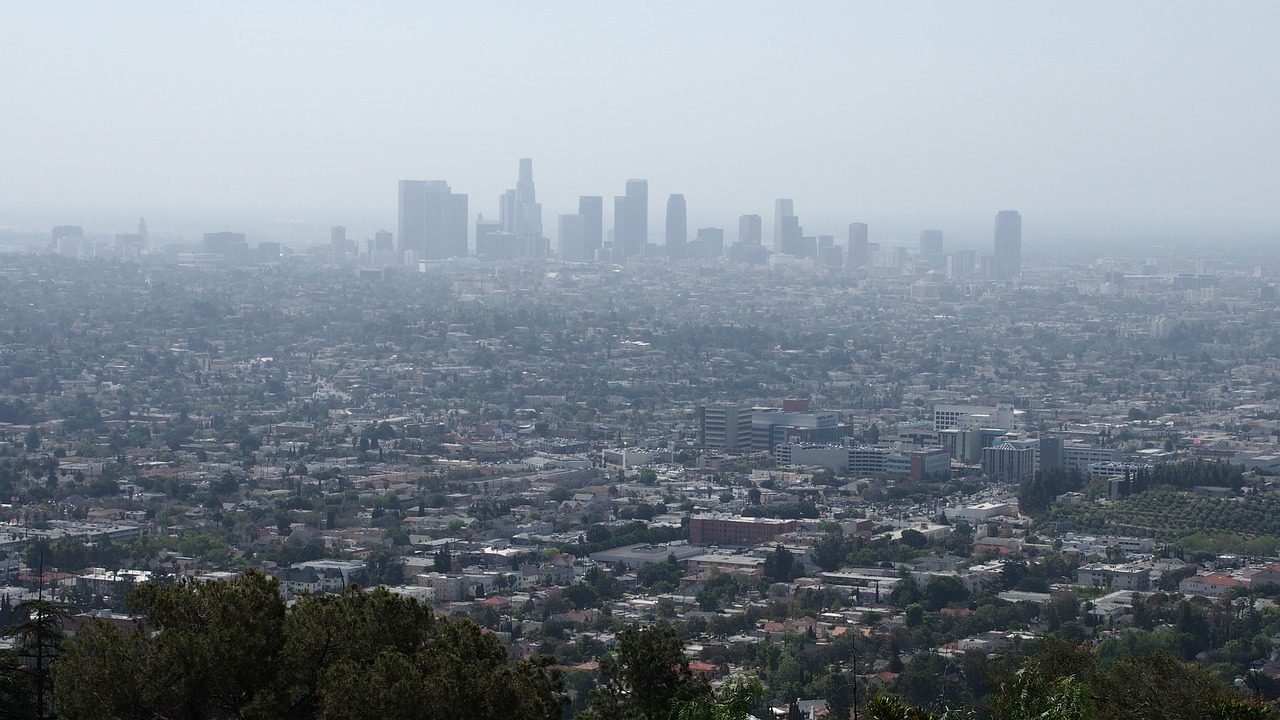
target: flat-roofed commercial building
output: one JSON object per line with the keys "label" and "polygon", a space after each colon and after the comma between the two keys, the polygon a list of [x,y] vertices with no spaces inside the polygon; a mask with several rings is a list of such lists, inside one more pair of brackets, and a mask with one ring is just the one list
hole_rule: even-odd
{"label": "flat-roofed commercial building", "polygon": [[701,406],[699,412],[699,444],[704,447],[730,449],[749,449],[752,444],[752,406],[720,403]]}
{"label": "flat-roofed commercial building", "polygon": [[945,430],[953,428],[965,429],[971,427],[1013,429],[1016,415],[1014,408],[1010,405],[984,406],[962,405],[935,405],[934,410],[934,430]]}
{"label": "flat-roofed commercial building", "polygon": [[779,535],[794,532],[797,525],[795,520],[784,520],[773,518],[740,517],[720,514],[703,514],[692,516],[690,523],[690,543],[697,545],[717,545],[752,546],[773,540]]}

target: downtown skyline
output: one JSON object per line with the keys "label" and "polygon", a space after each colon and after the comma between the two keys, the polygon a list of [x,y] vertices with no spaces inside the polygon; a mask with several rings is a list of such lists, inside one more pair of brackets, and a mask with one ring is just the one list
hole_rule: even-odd
{"label": "downtown skyline", "polygon": [[[776,198],[794,198],[810,232],[839,235],[849,221],[864,220],[902,242],[914,242],[921,229],[944,228],[949,244],[984,239],[991,209],[1012,206],[1037,219],[1028,244],[1099,232],[1268,233],[1280,227],[1267,173],[1280,157],[1275,127],[1280,105],[1257,89],[1280,59],[1267,33],[1280,11],[1273,3],[1245,2],[1225,7],[1176,2],[1054,8],[1004,2],[968,8],[933,2],[907,7],[818,2],[780,12],[765,4],[657,4],[638,11],[573,2],[542,10],[496,3],[456,8],[395,3],[355,9],[284,3],[263,8],[233,2],[209,9],[140,2],[54,15],[48,8],[15,6],[5,12],[14,37],[0,52],[11,113],[0,127],[8,170],[0,180],[0,226],[115,223],[114,232],[146,215],[158,233],[288,223],[350,226],[354,234],[393,224],[395,181],[406,178],[448,179],[455,192],[469,194],[471,214],[499,215],[495,200],[516,157],[538,158],[545,233],[585,195],[617,196],[628,178],[648,178],[651,209],[672,193],[688,198],[688,227],[731,227],[741,213],[769,215]],[[649,229],[662,226],[661,212],[650,212]]]}
{"label": "downtown skyline", "polygon": [[[246,236],[251,244],[265,242],[300,248],[331,243],[330,231],[339,225],[360,248],[386,234],[394,239],[395,252],[428,246],[422,230],[414,230],[406,245],[403,197],[409,192],[419,206],[442,191],[436,222],[446,223],[450,252],[418,252],[417,258],[436,260],[469,255],[493,258],[544,257],[560,260],[587,260],[613,237],[622,211],[626,249],[603,260],[637,258],[657,248],[665,257],[672,200],[677,198],[689,247],[699,247],[702,231],[719,232],[722,251],[711,254],[732,259],[731,246],[756,232],[769,252],[797,256],[816,256],[779,243],[783,219],[789,217],[793,239],[833,243],[845,254],[839,265],[860,266],[855,235],[888,253],[931,254],[924,251],[925,237],[945,236],[946,258],[960,251],[959,261],[973,268],[983,255],[1021,258],[1070,255],[1071,247],[1102,253],[1130,245],[1135,249],[1150,244],[1187,248],[1199,246],[1212,256],[1212,244],[1224,241],[1242,248],[1267,246],[1276,234],[1259,225],[1186,222],[1131,224],[1120,218],[1102,218],[1091,228],[1089,219],[1055,214],[1034,216],[1029,235],[1023,236],[1020,211],[981,208],[965,214],[945,215],[934,213],[896,215],[812,212],[805,198],[779,197],[763,208],[749,207],[734,215],[708,215],[698,197],[686,200],[684,193],[654,194],[648,179],[633,177],[573,198],[571,207],[545,209],[533,197],[533,157],[508,160],[507,169],[518,168],[516,188],[502,191],[456,187],[448,178],[420,177],[395,181],[389,196],[401,196],[389,216],[363,217],[337,210],[322,218],[271,218],[247,216],[202,219],[173,217],[151,212],[156,243],[199,244],[206,233],[234,231]],[[60,225],[81,225],[87,236],[105,238],[125,233],[140,215],[125,209],[118,217],[51,215],[20,229],[14,236],[44,234]],[[525,244],[541,239],[541,252],[513,251],[495,255],[482,248],[482,236],[493,229],[522,237]],[[1012,212],[1017,242],[1000,252],[1001,217]],[[576,238],[581,232],[586,254],[564,256],[559,243],[565,232]],[[1019,274],[1019,260],[1010,268],[996,270],[996,276],[1008,279]],[[943,254],[938,254],[937,270],[951,273]],[[742,224],[753,218],[764,223],[764,228],[748,229]],[[690,259],[709,257],[696,250]]]}

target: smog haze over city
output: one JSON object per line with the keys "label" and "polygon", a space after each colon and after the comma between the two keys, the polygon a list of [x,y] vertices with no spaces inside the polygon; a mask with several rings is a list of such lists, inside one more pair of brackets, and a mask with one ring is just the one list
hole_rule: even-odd
{"label": "smog haze over city", "polygon": [[0,224],[23,227],[64,222],[105,226],[145,214],[155,232],[182,235],[227,227],[266,230],[279,221],[375,230],[394,221],[396,180],[441,177],[472,198],[472,212],[497,215],[496,198],[519,157],[535,157],[547,216],[574,211],[578,195],[613,195],[627,177],[649,178],[653,198],[684,193],[694,225],[728,226],[740,213],[768,213],[776,197],[793,197],[815,232],[837,234],[854,219],[907,239],[924,227],[944,227],[966,245],[988,240],[991,211],[1010,206],[1035,219],[1026,230],[1032,244],[1095,234],[1161,232],[1210,239],[1222,232],[1262,235],[1280,228],[1273,169],[1280,163],[1280,101],[1271,89],[1280,49],[1272,40],[1280,9],[1271,2],[901,3],[812,2],[783,7],[773,3],[412,3],[69,3],[11,3],[3,11],[8,37],[0,53],[6,107]]}
{"label": "smog haze over city", "polygon": [[259,718],[263,720],[1280,720],[1280,156],[1280,2],[1098,2],[0,2],[0,720]]}

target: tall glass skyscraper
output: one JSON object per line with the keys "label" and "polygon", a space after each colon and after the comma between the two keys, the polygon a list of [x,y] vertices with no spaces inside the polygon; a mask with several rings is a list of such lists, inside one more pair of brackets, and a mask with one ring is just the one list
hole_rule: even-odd
{"label": "tall glass skyscraper", "polygon": [[991,267],[993,279],[1008,280],[1018,277],[1021,271],[1021,235],[1022,223],[1020,213],[1013,210],[1003,210],[998,212],[995,218],[994,241],[994,253]]}
{"label": "tall glass skyscraper", "polygon": [[688,237],[687,216],[685,199],[682,194],[671,194],[667,202],[665,243],[668,257],[672,259],[679,259],[686,256]]}

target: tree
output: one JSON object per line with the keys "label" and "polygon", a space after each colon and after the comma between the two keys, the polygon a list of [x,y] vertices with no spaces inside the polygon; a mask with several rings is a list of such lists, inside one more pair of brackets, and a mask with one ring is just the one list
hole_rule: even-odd
{"label": "tree", "polygon": [[915,628],[920,626],[923,622],[925,611],[924,606],[919,603],[911,603],[905,609],[905,626],[908,628]]}
{"label": "tree", "polygon": [[963,602],[968,599],[970,593],[960,578],[948,576],[935,576],[929,580],[924,589],[924,600],[927,610],[936,611],[953,603]]}
{"label": "tree", "polygon": [[17,652],[12,650],[0,650],[0,709],[0,716],[17,720],[35,720],[41,716],[37,712],[38,700],[33,679],[25,670]]}
{"label": "tree", "polygon": [[1027,575],[1028,571],[1027,565],[1024,561],[1018,560],[1008,560],[1003,563],[1001,570],[1001,582],[1003,590],[1013,590],[1020,584]]}
{"label": "tree", "polygon": [[1024,720],[1028,718],[1036,718],[1042,720],[1086,720],[1092,716],[1092,701],[1087,687],[1072,676],[1050,679],[1039,673],[1034,665],[1028,665],[1018,670],[1014,675],[1013,681],[1004,687],[996,698],[996,719],[1001,720]]}
{"label": "tree", "polygon": [[404,581],[404,567],[386,547],[380,547],[370,552],[366,559],[366,574],[370,585],[384,584],[390,586],[402,585]]}
{"label": "tree", "polygon": [[965,720],[978,717],[971,711],[950,709],[940,712],[934,712],[924,708],[906,703],[902,699],[889,695],[875,695],[867,702],[867,717],[871,720]]}
{"label": "tree", "polygon": [[710,686],[704,676],[696,676],[690,671],[679,635],[670,626],[624,629],[618,636],[616,653],[601,662],[602,685],[591,692],[586,709],[579,717],[589,720],[667,720],[675,709],[710,694]]}
{"label": "tree", "polygon": [[569,586],[562,591],[561,596],[571,605],[576,609],[584,609],[594,607],[599,604],[599,597],[596,591],[590,584],[584,583],[578,583]]}
{"label": "tree", "polygon": [[692,700],[678,702],[675,716],[676,720],[746,720],[751,716],[750,709],[763,692],[763,688],[758,680],[753,679],[748,680],[736,679],[726,683],[719,691],[702,695]]}
{"label": "tree", "polygon": [[795,569],[795,559],[787,548],[779,543],[773,551],[766,556],[762,571],[765,578],[775,582],[787,582],[794,578],[793,573]]}
{"label": "tree", "polygon": [[31,426],[25,435],[24,440],[24,446],[27,452],[35,452],[41,447],[41,437],[39,429],[35,426]]}
{"label": "tree", "polygon": [[904,607],[911,604],[923,601],[924,597],[918,583],[913,576],[904,573],[892,592],[886,597],[889,603],[898,607]]}
{"label": "tree", "polygon": [[433,569],[439,573],[449,573],[452,569],[452,559],[450,551],[447,545],[443,545],[434,555],[433,560]]}
{"label": "tree", "polygon": [[812,554],[814,562],[823,570],[829,572],[834,571],[843,565],[845,558],[848,553],[846,540],[841,532],[829,532],[820,537],[813,545]]}
{"label": "tree", "polygon": [[14,693],[22,694],[21,690],[25,686],[33,695],[32,716],[43,719],[53,704],[54,693],[51,684],[51,672],[55,661],[61,654],[65,638],[63,630],[64,621],[71,616],[71,606],[42,599],[22,601],[13,609],[16,614],[24,615],[28,619],[4,629],[2,636],[14,638],[17,657],[22,660],[29,683],[24,683],[14,677],[5,683]]}
{"label": "tree", "polygon": [[252,569],[233,580],[202,583],[185,581],[171,587],[145,586],[134,595],[133,609],[143,618],[143,626],[127,632],[101,621],[84,622],[55,672],[60,717],[72,720],[167,718],[189,720],[217,717],[352,720],[381,717],[542,720],[560,717],[563,700],[558,679],[543,658],[512,663],[501,643],[474,623],[436,618],[427,607],[382,589],[366,592],[352,586],[339,595],[305,596],[288,610],[274,580]]}
{"label": "tree", "polygon": [[[1038,717],[1021,713],[1034,708],[1080,708],[1078,685],[1082,686],[1091,700],[1091,716],[1103,720],[1171,718],[1175,720],[1203,718],[1258,717],[1258,708],[1240,701],[1234,690],[1199,664],[1182,662],[1165,650],[1144,651],[1116,660],[1095,655],[1090,649],[1047,636],[1035,654],[1005,676],[996,699],[997,718]],[[1088,717],[1081,715],[1047,715],[1047,717]]]}
{"label": "tree", "polygon": [[922,549],[928,545],[928,538],[920,531],[908,528],[903,530],[901,535],[902,543],[907,546],[914,549]]}
{"label": "tree", "polygon": [[1215,701],[1230,696],[1230,689],[1202,666],[1182,662],[1166,651],[1158,650],[1114,662],[1106,673],[1098,673],[1093,680],[1094,696],[1098,698],[1100,714],[1105,717],[1144,719],[1164,718],[1189,720],[1210,716],[1208,711]]}
{"label": "tree", "polygon": [[390,526],[385,530],[383,539],[390,545],[394,547],[399,546],[405,546],[410,544],[410,537],[407,531],[399,524],[395,524]]}
{"label": "tree", "polygon": [[849,718],[857,696],[857,677],[854,673],[836,671],[828,674],[824,679],[821,686],[821,695],[826,702],[831,718],[842,720]]}

